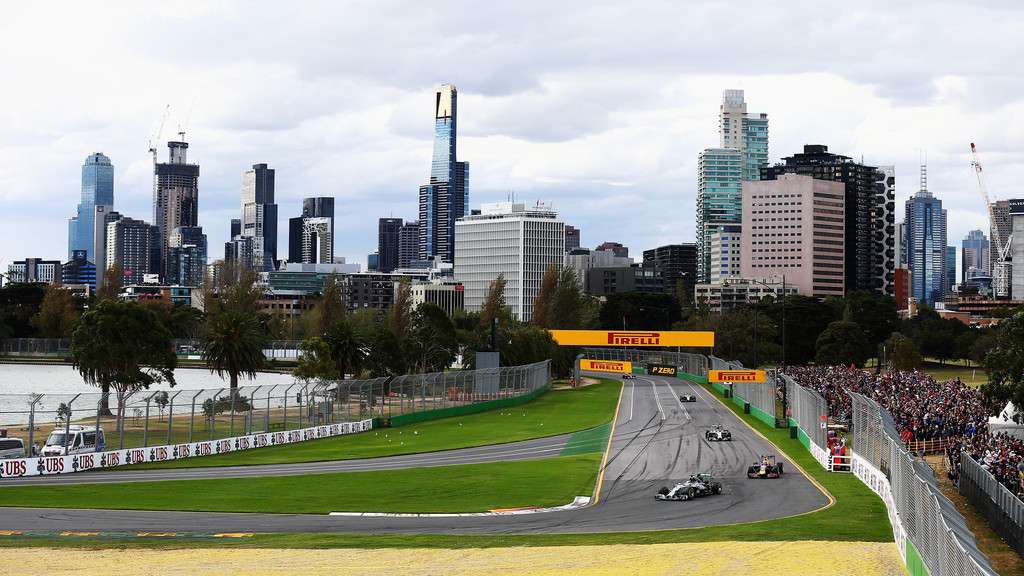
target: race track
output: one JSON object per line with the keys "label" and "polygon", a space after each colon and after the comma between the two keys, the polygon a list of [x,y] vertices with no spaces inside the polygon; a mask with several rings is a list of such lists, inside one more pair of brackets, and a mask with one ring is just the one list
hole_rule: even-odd
{"label": "race track", "polygon": [[[830,505],[832,499],[792,463],[700,386],[678,379],[642,376],[626,380],[596,502],[580,509],[516,515],[414,516],[345,516],[4,508],[0,531],[66,531],[266,533],[499,534],[578,533],[658,530],[730,524],[790,516],[817,510]],[[7,479],[1,485],[57,483],[149,481],[180,479],[309,474],[345,471],[386,469],[556,457],[570,435],[516,443],[428,454],[377,459],[248,467],[133,471]],[[710,471],[724,483],[724,493],[683,502],[654,500],[656,491],[694,473]],[[786,472],[777,480],[748,480],[746,468],[762,453],[776,453]],[[719,422],[732,432],[732,442],[706,442],[705,430]],[[699,397],[696,403],[679,403],[680,393],[693,392]]]}

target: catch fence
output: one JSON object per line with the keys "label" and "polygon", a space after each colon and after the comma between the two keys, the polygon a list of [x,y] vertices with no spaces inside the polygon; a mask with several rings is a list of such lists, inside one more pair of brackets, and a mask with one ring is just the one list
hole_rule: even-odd
{"label": "catch fence", "polygon": [[27,448],[38,442],[42,447],[51,431],[68,430],[72,425],[104,428],[107,450],[186,443],[270,432],[293,430],[320,425],[362,421],[369,418],[385,419],[457,407],[469,411],[469,407],[497,400],[522,397],[535,393],[551,383],[550,360],[531,365],[357,380],[310,382],[256,386],[239,386],[234,393],[228,388],[157,391],[141,390],[118,397],[117,393],[33,394],[0,394],[0,427],[7,428],[10,435],[23,438]]}
{"label": "catch fence", "polygon": [[633,349],[606,347],[608,348],[584,348],[582,352],[585,358],[594,360],[613,361],[627,361],[632,363],[634,369],[641,369],[646,373],[650,365],[676,366],[680,376],[691,376],[706,383],[707,373],[707,358],[703,355],[667,350]]}
{"label": "catch fence", "polygon": [[874,401],[860,394],[849,392],[853,404],[851,438],[854,474],[882,496],[888,508],[896,542],[903,553],[911,573],[921,573],[916,570],[918,560],[931,576],[995,575],[988,558],[978,550],[976,542],[963,517],[940,491],[932,469],[925,463],[914,458],[901,441],[891,416]]}
{"label": "catch fence", "polygon": [[982,514],[988,521],[990,527],[1012,548],[1024,558],[1024,504],[1019,497],[996,479],[991,472],[987,470],[969,454],[962,452],[960,456],[960,464],[956,476],[958,491],[968,499]]}

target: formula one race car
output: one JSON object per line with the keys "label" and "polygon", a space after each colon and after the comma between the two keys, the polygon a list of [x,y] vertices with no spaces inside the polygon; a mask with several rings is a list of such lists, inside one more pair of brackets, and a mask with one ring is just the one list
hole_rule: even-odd
{"label": "formula one race car", "polygon": [[681,402],[696,402],[697,398],[695,394],[689,393],[680,395],[679,400]]}
{"label": "formula one race car", "polygon": [[731,441],[731,432],[723,427],[721,424],[714,424],[711,429],[706,431],[705,436],[707,441]]}
{"label": "formula one race car", "polygon": [[691,500],[699,496],[715,494],[721,494],[722,490],[722,486],[721,482],[715,481],[712,474],[708,473],[702,473],[695,475],[691,475],[686,481],[675,484],[673,487],[662,487],[654,497],[658,500]]}
{"label": "formula one race car", "polygon": [[776,463],[775,455],[769,454],[764,454],[754,464],[748,467],[747,476],[752,479],[775,478],[779,478],[783,472],[783,462]]}
{"label": "formula one race car", "polygon": [[622,376],[623,379],[635,379],[637,375],[630,373],[623,373]]}

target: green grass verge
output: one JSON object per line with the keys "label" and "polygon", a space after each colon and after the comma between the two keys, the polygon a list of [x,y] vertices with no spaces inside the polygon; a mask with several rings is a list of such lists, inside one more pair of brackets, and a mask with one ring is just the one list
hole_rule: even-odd
{"label": "green grass verge", "polygon": [[[852,475],[827,473],[797,440],[790,440],[788,430],[771,429],[730,402],[724,404],[774,443],[804,469],[836,498],[836,504],[821,511],[788,518],[728,526],[632,533],[524,535],[368,535],[257,534],[243,541],[195,543],[196,547],[295,548],[478,548],[524,546],[569,546],[734,541],[892,541],[892,534],[883,501]],[[313,502],[304,505],[337,511],[356,511],[357,500],[343,500],[332,494],[352,491],[350,481],[366,487],[365,509],[382,511],[393,509],[394,490],[410,489],[409,497],[403,493],[402,511],[413,511],[412,503],[425,493],[431,500],[430,510],[442,510],[447,505],[435,500],[455,485],[452,499],[487,509],[539,504],[546,492],[565,490],[565,495],[587,494],[593,488],[594,472],[601,455],[597,453],[525,462],[380,472],[367,472],[305,476],[286,479],[293,490],[313,493],[323,500],[326,493],[331,506]],[[219,509],[242,510],[241,502],[281,498],[283,485],[260,487],[264,494],[260,499],[247,494],[254,488],[253,479],[182,482],[181,500],[193,499],[197,493],[208,491],[217,493],[204,506],[227,506]],[[37,492],[29,495],[13,492],[17,487],[2,489],[4,505],[21,506],[28,497],[59,507],[52,499],[69,488],[27,487]],[[117,486],[116,508],[130,508],[129,502],[152,501],[153,482]],[[515,504],[516,498],[494,500],[490,482],[497,482],[504,491],[512,484],[507,478],[529,478],[529,504]],[[109,541],[76,539],[68,540],[0,539],[0,546],[110,546]],[[143,539],[118,540],[117,546],[149,547],[180,547],[180,542],[161,543]],[[80,495],[73,498],[75,508],[111,488],[94,484],[97,495]],[[224,483],[197,490],[198,482]],[[294,511],[299,511],[297,497],[288,497]],[[454,420],[466,426],[473,416]],[[341,482],[324,489],[324,480]],[[268,506],[261,502],[251,502],[249,506]],[[570,391],[574,394],[595,387],[589,387]],[[179,501],[172,509],[183,509]],[[705,386],[720,399],[722,395]],[[482,502],[480,494],[492,499]],[[272,482],[272,477],[258,480]],[[16,495],[19,503],[8,497]]]}
{"label": "green grass verge", "polygon": [[528,403],[517,407],[498,409],[457,417],[419,422],[389,429],[378,429],[365,433],[347,435],[204,457],[134,465],[132,469],[216,467],[326,461],[392,456],[489,445],[558,435],[586,430],[608,424],[613,417],[621,389],[621,381],[604,379],[600,383],[587,387],[551,390]]}
{"label": "green grass verge", "polygon": [[78,484],[50,488],[29,486],[3,488],[3,505],[32,507],[258,513],[323,514],[339,511],[351,512],[422,513],[484,512],[489,510],[535,506],[550,507],[568,504],[578,495],[590,495],[593,491],[602,454],[591,454],[538,460],[527,463],[509,462],[407,469],[395,471],[376,471],[247,478],[125,483],[114,486],[107,484]]}

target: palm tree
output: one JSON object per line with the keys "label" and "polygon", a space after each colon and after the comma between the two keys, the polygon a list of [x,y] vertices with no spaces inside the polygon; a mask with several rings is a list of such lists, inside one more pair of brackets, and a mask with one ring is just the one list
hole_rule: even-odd
{"label": "palm tree", "polygon": [[347,373],[357,373],[361,368],[367,356],[367,343],[365,338],[355,326],[352,321],[346,318],[333,324],[323,338],[330,350],[330,356],[335,363],[343,380]]}
{"label": "palm tree", "polygon": [[254,314],[249,314],[229,309],[217,313],[209,318],[209,324],[200,339],[203,347],[202,358],[207,364],[212,374],[216,373],[223,378],[226,371],[230,378],[231,395],[235,396],[238,384],[238,375],[243,374],[250,378],[255,378],[257,370],[262,367],[265,360],[263,349],[266,341],[266,337]]}

